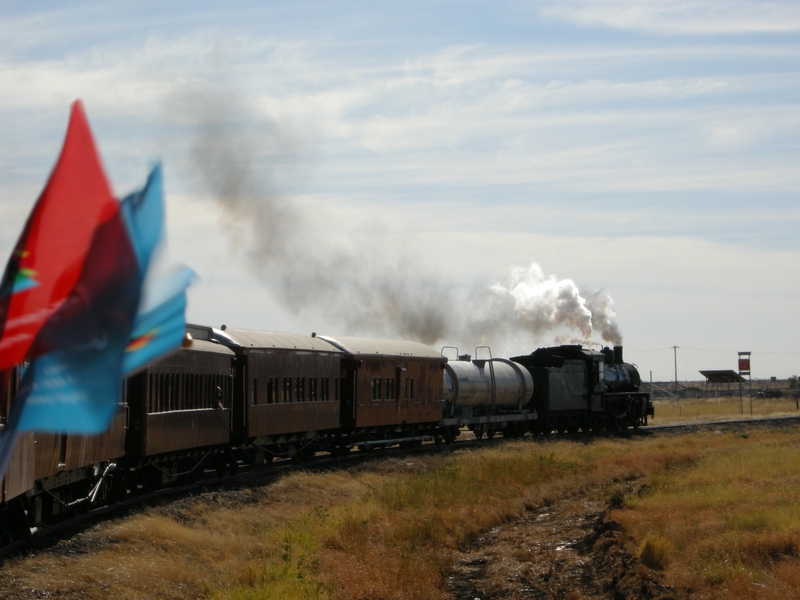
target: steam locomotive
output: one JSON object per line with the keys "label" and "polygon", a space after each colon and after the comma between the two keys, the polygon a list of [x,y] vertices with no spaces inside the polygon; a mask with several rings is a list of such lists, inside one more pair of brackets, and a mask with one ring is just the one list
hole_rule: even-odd
{"label": "steam locomotive", "polygon": [[[5,478],[0,484],[0,548],[30,536],[40,525],[172,484],[228,474],[281,457],[304,463],[320,451],[343,457],[354,449],[365,452],[390,445],[414,447],[427,440],[452,442],[466,427],[478,438],[584,430],[624,429],[645,424],[654,411],[648,393],[639,392],[640,377],[634,366],[623,362],[621,346],[597,352],[576,346],[559,346],[508,359],[492,357],[489,347],[476,348],[476,357],[458,354],[453,360],[417,342],[280,333],[189,325],[186,332],[193,344],[147,366],[125,381],[117,414],[109,430],[100,436],[34,433],[21,434]],[[0,396],[0,432],[7,417],[18,380],[13,372]]]}
{"label": "steam locomotive", "polygon": [[499,430],[507,437],[531,433],[594,431],[617,431],[646,424],[648,416],[654,415],[649,392],[639,392],[641,380],[635,365],[623,362],[622,346],[593,351],[574,344],[538,349],[531,354],[504,359],[471,359],[468,354],[446,364],[444,377],[446,410],[442,426],[459,428],[465,425],[480,439],[485,434],[491,438]]}

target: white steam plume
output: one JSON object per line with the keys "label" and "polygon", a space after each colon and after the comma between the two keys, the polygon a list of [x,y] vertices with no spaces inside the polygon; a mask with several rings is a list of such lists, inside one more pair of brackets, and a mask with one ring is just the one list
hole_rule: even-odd
{"label": "white steam plume", "polygon": [[587,344],[599,341],[594,338],[599,335],[603,341],[610,343],[622,343],[613,308],[613,301],[606,290],[581,290],[571,279],[559,279],[553,275],[547,275],[538,264],[532,263],[527,267],[512,267],[504,279],[487,285],[474,287],[469,298],[471,314],[467,316],[463,329],[469,339],[482,343],[496,344],[500,340],[522,337],[540,343],[576,343]]}

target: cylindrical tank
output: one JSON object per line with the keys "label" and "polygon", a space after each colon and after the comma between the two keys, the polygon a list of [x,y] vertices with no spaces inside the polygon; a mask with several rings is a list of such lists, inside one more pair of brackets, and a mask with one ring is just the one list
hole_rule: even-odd
{"label": "cylindrical tank", "polygon": [[446,405],[451,414],[458,408],[482,409],[492,407],[492,371],[494,372],[495,388],[495,408],[515,409],[524,407],[530,400],[533,392],[533,381],[529,371],[506,359],[496,358],[491,360],[453,361],[445,364],[443,394]]}

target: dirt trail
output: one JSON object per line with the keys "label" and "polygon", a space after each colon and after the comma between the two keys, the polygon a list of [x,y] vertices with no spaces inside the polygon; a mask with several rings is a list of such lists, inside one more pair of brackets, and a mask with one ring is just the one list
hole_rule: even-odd
{"label": "dirt trail", "polygon": [[612,599],[616,600],[645,598],[658,600],[677,599],[681,595],[661,582],[658,574],[641,565],[626,547],[628,540],[618,524],[607,519],[608,501],[582,495],[578,497],[558,499],[550,504],[528,512],[521,520],[498,527],[476,540],[472,547],[461,552],[450,576],[448,591],[452,600],[581,599]]}

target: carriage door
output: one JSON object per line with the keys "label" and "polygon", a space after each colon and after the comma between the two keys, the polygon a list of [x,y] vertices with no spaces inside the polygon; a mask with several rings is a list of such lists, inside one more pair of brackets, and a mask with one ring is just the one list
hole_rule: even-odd
{"label": "carriage door", "polygon": [[340,407],[341,425],[345,427],[354,427],[356,422],[356,416],[357,404],[356,400],[358,385],[358,368],[361,361],[350,359],[345,359],[341,361],[340,375]]}

